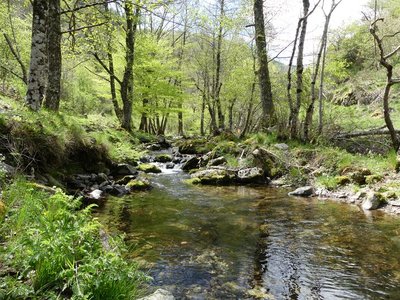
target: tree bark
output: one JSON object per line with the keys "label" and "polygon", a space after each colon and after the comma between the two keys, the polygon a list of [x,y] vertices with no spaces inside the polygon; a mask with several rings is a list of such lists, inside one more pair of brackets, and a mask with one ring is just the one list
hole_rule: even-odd
{"label": "tree bark", "polygon": [[[328,32],[330,20],[333,13],[337,6],[340,4],[341,0],[337,3],[333,0],[332,0],[332,4],[329,13],[325,15],[325,22],[323,32],[321,39],[321,43],[319,51],[317,57],[314,73],[312,77],[311,88],[311,101],[307,109],[305,118],[304,123],[304,130],[303,132],[305,141],[309,141],[309,129],[312,123],[314,111],[315,102],[317,98],[316,91],[316,84],[318,76],[321,59],[323,54],[325,55],[324,49],[326,49]],[[323,59],[323,63],[325,63],[325,56]]]}
{"label": "tree bark", "polygon": [[377,19],[371,24],[370,28],[370,32],[374,38],[377,44],[379,51],[380,59],[380,63],[386,70],[386,74],[387,80],[384,92],[383,101],[384,119],[390,135],[393,147],[396,152],[399,150],[400,145],[400,141],[390,116],[389,100],[391,87],[395,84],[399,84],[400,80],[393,80],[393,66],[388,60],[393,56],[397,54],[400,50],[400,45],[394,50],[387,54],[385,52],[383,46],[383,41],[384,37],[379,37],[377,33],[377,27],[376,23],[379,21],[383,21],[383,19]]}
{"label": "tree bark", "polygon": [[259,66],[259,70],[258,72],[259,76],[260,94],[263,113],[262,124],[262,130],[266,130],[269,126],[273,125],[274,120],[274,105],[272,95],[272,91],[270,78],[268,64],[268,60],[266,46],[266,40],[264,18],[263,4],[263,0],[254,0],[254,8],[255,32],[255,36]]}
{"label": "tree bark", "polygon": [[132,128],[132,113],[133,93],[134,89],[133,74],[134,58],[135,38],[140,10],[138,5],[134,13],[134,6],[132,0],[125,0],[124,8],[126,17],[126,50],[125,61],[126,63],[122,82],[121,87],[121,97],[123,104],[123,117],[121,127],[130,132]]}
{"label": "tree bark", "polygon": [[222,63],[221,55],[222,55],[223,29],[223,23],[225,15],[225,0],[219,0],[220,5],[219,26],[218,31],[217,42],[216,65],[215,78],[214,95],[214,100],[216,104],[218,117],[218,127],[222,132],[225,128],[225,119],[224,114],[222,108],[220,97],[220,93],[222,85],[221,81]]}
{"label": "tree bark", "polygon": [[44,105],[45,108],[55,111],[59,111],[61,88],[62,57],[61,50],[61,26],[60,13],[61,9],[60,4],[60,0],[49,0],[48,3],[49,4],[48,11],[48,28],[47,32],[48,52],[48,83],[47,87],[45,100]]}
{"label": "tree bark", "polygon": [[299,39],[299,43],[297,61],[296,72],[297,76],[296,85],[296,102],[293,108],[290,118],[290,132],[291,138],[296,138],[298,129],[298,120],[303,93],[303,77],[304,67],[303,63],[304,49],[305,40],[307,29],[308,13],[310,5],[309,0],[303,0],[303,14],[304,16],[302,22],[300,35]]}
{"label": "tree bark", "polygon": [[33,0],[32,4],[33,10],[32,32],[31,51],[30,68],[27,93],[26,98],[26,103],[29,108],[35,111],[39,110],[42,104],[45,95],[47,82],[47,37],[46,32],[47,22],[48,0]]}

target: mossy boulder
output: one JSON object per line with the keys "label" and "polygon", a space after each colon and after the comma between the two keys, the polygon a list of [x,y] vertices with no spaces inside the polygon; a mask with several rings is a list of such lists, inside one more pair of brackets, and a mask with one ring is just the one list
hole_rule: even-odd
{"label": "mossy boulder", "polygon": [[236,173],[236,172],[230,170],[224,169],[205,169],[207,170],[203,170],[193,173],[190,178],[197,178],[201,184],[208,185],[225,185],[235,183],[237,178]]}
{"label": "mossy boulder", "polygon": [[195,177],[193,178],[191,178],[183,181],[186,182],[184,183],[196,185],[201,184],[201,180],[199,178]]}
{"label": "mossy boulder", "polygon": [[363,209],[366,210],[374,210],[378,208],[387,202],[383,195],[380,193],[374,192],[370,192],[367,196],[367,198],[363,201],[362,206]]}
{"label": "mossy boulder", "polygon": [[216,146],[212,143],[205,139],[193,139],[191,140],[184,140],[178,143],[177,142],[178,149],[181,154],[204,154],[208,152]]}
{"label": "mossy boulder", "polygon": [[146,173],[160,173],[162,172],[161,169],[156,166],[156,165],[144,163],[145,164],[140,164],[138,167],[139,170]]}
{"label": "mossy boulder", "polygon": [[366,184],[366,177],[372,174],[370,170],[366,168],[348,167],[344,169],[343,169],[341,173],[342,176],[348,176],[354,184],[362,185]]}
{"label": "mossy boulder", "polygon": [[344,176],[339,176],[335,177],[335,182],[336,180],[337,185],[342,186],[346,185],[350,183],[351,183],[351,179],[347,176],[342,175]]}
{"label": "mossy boulder", "polygon": [[383,176],[381,175],[375,174],[373,175],[369,175],[365,177],[365,180],[366,184],[373,184],[379,182],[383,180]]}
{"label": "mossy boulder", "polygon": [[173,158],[172,157],[170,154],[160,154],[156,156],[154,160],[157,162],[164,163],[171,162]]}
{"label": "mossy boulder", "polygon": [[138,191],[147,190],[151,188],[150,182],[146,179],[142,178],[138,179],[134,179],[128,182],[125,187],[126,189],[127,190],[131,192],[134,191]]}
{"label": "mossy boulder", "polygon": [[272,178],[282,173],[281,171],[281,167],[279,161],[280,161],[278,157],[273,153],[263,148],[256,148],[252,153],[255,162],[257,166],[263,170],[267,177],[271,177]]}

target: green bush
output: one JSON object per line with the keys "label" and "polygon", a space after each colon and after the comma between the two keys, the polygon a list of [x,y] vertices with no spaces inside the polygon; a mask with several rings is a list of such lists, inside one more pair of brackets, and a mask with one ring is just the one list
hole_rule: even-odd
{"label": "green bush", "polygon": [[16,180],[4,194],[5,205],[8,209],[6,218],[1,228],[1,235],[4,239],[5,246],[0,253],[0,260],[5,268],[14,271],[2,275],[0,286],[0,299],[51,299],[67,297],[74,299],[132,299],[138,296],[141,285],[146,278],[137,268],[136,264],[125,261],[123,257],[125,249],[121,239],[106,236],[103,232],[100,223],[91,216],[91,206],[81,209],[80,201],[64,194],[59,189],[52,195],[38,189],[32,184],[23,180]]}

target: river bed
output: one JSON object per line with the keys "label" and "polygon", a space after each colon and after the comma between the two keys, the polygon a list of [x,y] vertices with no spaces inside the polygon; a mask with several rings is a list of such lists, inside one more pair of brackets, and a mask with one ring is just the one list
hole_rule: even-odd
{"label": "river bed", "polygon": [[378,212],[364,212],[357,206],[313,199],[289,198],[286,190],[262,186],[254,187],[246,186],[218,187],[189,185],[182,181],[189,176],[178,170],[164,170],[164,173],[150,176],[154,188],[148,192],[141,192],[122,198],[110,198],[97,212],[99,219],[111,230],[125,233],[131,256],[146,262],[150,268],[149,275],[153,277],[151,285],[155,289],[160,287],[171,291],[177,299],[286,299],[400,299],[400,219]]}

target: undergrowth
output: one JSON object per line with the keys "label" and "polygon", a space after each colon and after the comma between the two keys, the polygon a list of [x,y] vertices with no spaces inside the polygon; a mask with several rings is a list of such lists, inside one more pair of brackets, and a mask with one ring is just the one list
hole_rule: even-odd
{"label": "undergrowth", "polygon": [[6,216],[0,223],[1,242],[4,246],[0,251],[0,299],[59,299],[63,298],[80,299],[133,299],[139,295],[141,286],[146,278],[142,272],[138,271],[137,265],[124,259],[125,248],[120,238],[106,236],[100,224],[91,214],[91,206],[80,210],[81,202],[66,195],[58,189],[52,196],[23,179],[17,179],[4,193],[4,199],[6,210]]}

